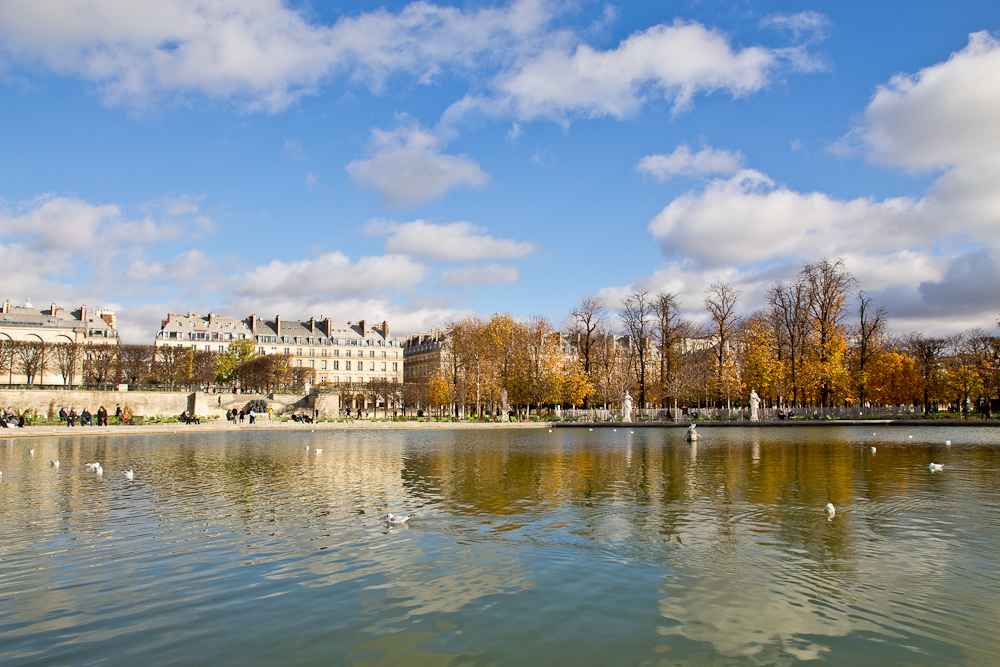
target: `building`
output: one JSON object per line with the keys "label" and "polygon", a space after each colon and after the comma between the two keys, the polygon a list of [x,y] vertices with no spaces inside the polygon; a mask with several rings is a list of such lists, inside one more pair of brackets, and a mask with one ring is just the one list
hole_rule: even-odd
{"label": "building", "polygon": [[[62,308],[53,303],[48,310],[35,309],[29,300],[22,306],[15,306],[5,300],[0,305],[0,342],[10,346],[4,352],[2,370],[8,384],[26,384],[30,378],[32,384],[62,384],[75,381],[79,377],[84,356],[71,348],[53,347],[62,344],[94,345],[99,344],[119,345],[115,312],[103,309],[90,310],[85,304],[73,311]],[[41,343],[45,346],[17,346],[16,343]]]}
{"label": "building", "polygon": [[449,360],[448,343],[451,333],[451,328],[438,327],[427,332],[423,332],[409,336],[403,342],[403,355],[406,363],[403,380],[407,383],[425,383],[439,371],[444,369]]}
{"label": "building", "polygon": [[85,305],[74,311],[61,308],[53,303],[48,310],[39,310],[34,308],[29,300],[23,307],[14,306],[5,300],[0,305],[0,340],[27,341],[32,342],[98,344],[106,343],[119,344],[114,311],[101,309],[91,310]]}
{"label": "building", "polygon": [[313,384],[367,383],[376,378],[402,382],[404,375],[404,358],[401,342],[389,338],[389,326],[386,321],[369,327],[364,319],[354,323],[335,323],[329,319],[287,320],[277,316],[271,321],[252,315],[243,320],[222,317],[212,313],[206,316],[189,313],[185,315],[168,314],[156,336],[154,345],[186,347],[213,352],[224,352],[231,342],[251,340],[259,354],[288,354],[293,367],[313,369]]}

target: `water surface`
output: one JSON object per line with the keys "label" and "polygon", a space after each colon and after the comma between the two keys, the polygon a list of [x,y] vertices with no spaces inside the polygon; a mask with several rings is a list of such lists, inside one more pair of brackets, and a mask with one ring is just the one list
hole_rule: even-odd
{"label": "water surface", "polygon": [[[790,665],[819,660],[826,664],[995,665],[1000,648],[1000,448],[992,428],[834,428],[710,429],[693,448],[676,429],[441,430],[376,432],[244,432],[0,440],[0,663],[29,665],[248,664],[443,665]],[[388,527],[380,518],[385,511],[416,515],[406,526]],[[100,460],[106,470],[100,479],[83,465]],[[838,507],[831,521],[823,513],[827,501]],[[931,473],[929,462],[944,463],[944,471]],[[132,483],[120,473],[133,468]]]}

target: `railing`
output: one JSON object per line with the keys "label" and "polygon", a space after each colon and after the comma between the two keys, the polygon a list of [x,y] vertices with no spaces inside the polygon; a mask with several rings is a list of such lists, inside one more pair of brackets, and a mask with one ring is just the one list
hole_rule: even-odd
{"label": "railing", "polygon": [[[904,405],[900,406],[863,406],[809,407],[785,408],[758,408],[758,421],[778,421],[782,419],[865,419],[903,417],[912,418],[923,414],[922,406]],[[727,408],[692,408],[685,413],[680,409],[632,409],[633,421],[741,421],[750,421],[751,410],[747,407]],[[561,410],[561,416],[566,419],[579,419],[597,422],[619,420],[624,412],[620,409]]]}

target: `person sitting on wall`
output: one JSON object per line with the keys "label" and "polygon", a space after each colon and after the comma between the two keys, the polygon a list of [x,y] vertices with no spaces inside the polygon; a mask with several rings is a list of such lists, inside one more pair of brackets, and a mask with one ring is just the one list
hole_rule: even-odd
{"label": "person sitting on wall", "polygon": [[122,424],[126,422],[123,418],[123,411],[119,403],[116,406],[115,417],[118,423],[118,424]]}
{"label": "person sitting on wall", "polygon": [[93,427],[92,415],[87,407],[82,410],[80,422],[82,427],[85,424]]}
{"label": "person sitting on wall", "polygon": [[64,407],[62,407],[59,412],[59,418],[61,422],[65,422],[69,427],[68,418],[69,420],[68,414]]}
{"label": "person sitting on wall", "polygon": [[101,404],[97,413],[98,422],[98,426],[107,426],[107,420],[108,414],[106,408]]}
{"label": "person sitting on wall", "polygon": [[75,411],[75,408],[71,408],[68,417],[69,426],[72,427],[76,426],[77,414]]}

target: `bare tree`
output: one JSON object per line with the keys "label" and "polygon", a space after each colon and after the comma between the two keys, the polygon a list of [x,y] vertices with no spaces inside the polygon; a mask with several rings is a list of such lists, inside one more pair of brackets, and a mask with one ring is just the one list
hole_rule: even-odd
{"label": "bare tree", "polygon": [[858,394],[859,402],[864,405],[866,397],[866,383],[865,374],[870,362],[878,350],[878,343],[885,334],[887,323],[887,311],[883,305],[872,309],[872,298],[862,291],[859,295],[859,322],[857,331],[858,355]]}
{"label": "bare tree", "polygon": [[[850,288],[857,282],[848,271],[842,259],[830,260],[825,258],[816,262],[805,265],[800,274],[808,289],[808,310],[813,328],[818,337],[818,359],[822,367],[826,368],[831,359],[832,347],[839,332],[841,322],[847,313],[846,304]],[[829,404],[833,389],[828,374],[824,373],[820,387],[821,404],[825,406]]]}
{"label": "bare tree", "polygon": [[712,333],[716,340],[716,381],[717,397],[721,401],[726,385],[726,359],[730,353],[729,344],[738,321],[735,308],[742,292],[733,288],[729,283],[715,282],[708,288],[704,303],[713,320]]}
{"label": "bare tree", "polygon": [[779,359],[781,359],[784,346],[782,342],[787,345],[787,355],[789,366],[792,396],[791,406],[798,405],[799,399],[798,366],[801,361],[802,349],[806,334],[808,302],[806,285],[800,280],[787,283],[779,280],[768,290],[768,300],[771,307],[771,313],[779,333]]}
{"label": "bare tree", "polygon": [[660,404],[662,408],[668,405],[668,399],[672,399],[676,409],[677,389],[677,367],[680,357],[678,347],[685,324],[680,318],[679,307],[680,303],[678,293],[660,293],[653,299],[653,309],[657,317],[654,335],[659,351],[659,374]]}
{"label": "bare tree", "polygon": [[646,408],[646,390],[650,339],[654,323],[653,318],[654,314],[653,303],[647,291],[637,291],[625,298],[622,302],[621,315],[626,332],[630,339],[630,362],[639,385],[639,407]]}
{"label": "bare tree", "polygon": [[8,385],[12,383],[12,377],[15,358],[15,342],[8,338],[0,338],[0,369],[7,369],[9,377],[8,380]]}
{"label": "bare tree", "polygon": [[79,343],[73,342],[68,342],[54,345],[52,351],[56,368],[58,369],[63,379],[64,386],[72,386],[83,355],[82,347]]}
{"label": "bare tree", "polygon": [[26,385],[34,384],[37,378],[38,384],[42,384],[44,380],[44,372],[50,367],[52,346],[40,341],[18,341],[15,346],[15,353],[17,357],[16,364],[19,370],[25,377]]}
{"label": "bare tree", "polygon": [[117,361],[118,345],[102,344],[100,345],[87,345],[84,354],[84,379],[86,383],[100,387],[118,382],[118,366]]}
{"label": "bare tree", "polygon": [[[582,299],[577,307],[570,313],[567,333],[578,352],[584,373],[588,379],[592,379],[596,368],[596,347],[599,342],[599,335],[605,328],[608,312],[602,299],[596,295]],[[589,407],[590,395],[584,397],[583,406],[584,410]]]}
{"label": "bare tree", "polygon": [[130,385],[135,387],[143,383],[150,375],[152,371],[152,364],[155,354],[155,347],[148,345],[129,344],[119,346],[118,360],[121,378]]}

